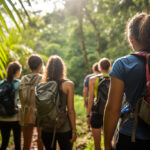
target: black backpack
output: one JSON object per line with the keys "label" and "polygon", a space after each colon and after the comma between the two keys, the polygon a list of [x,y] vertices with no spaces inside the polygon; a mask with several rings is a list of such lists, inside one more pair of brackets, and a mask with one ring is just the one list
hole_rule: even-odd
{"label": "black backpack", "polygon": [[0,84],[0,116],[5,117],[7,117],[12,116],[18,112],[17,106],[15,106],[15,91],[16,93],[13,83],[17,82],[15,79],[14,81],[10,83],[5,80],[4,81],[4,82]]}
{"label": "black backpack", "polygon": [[110,79],[108,75],[106,76],[101,75],[97,77],[95,85],[95,95],[94,102],[92,108],[92,113],[96,113],[102,115],[104,114],[104,110],[108,95],[109,88],[110,84]]}

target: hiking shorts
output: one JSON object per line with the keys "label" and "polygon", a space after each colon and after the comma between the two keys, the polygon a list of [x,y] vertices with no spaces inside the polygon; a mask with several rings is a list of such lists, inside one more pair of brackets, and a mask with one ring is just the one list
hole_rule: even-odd
{"label": "hiking shorts", "polygon": [[103,115],[98,114],[94,113],[92,113],[90,123],[92,128],[101,128],[103,125]]}

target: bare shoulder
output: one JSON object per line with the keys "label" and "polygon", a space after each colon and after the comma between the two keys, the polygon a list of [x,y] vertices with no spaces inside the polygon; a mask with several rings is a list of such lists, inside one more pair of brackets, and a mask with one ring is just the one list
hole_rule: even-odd
{"label": "bare shoulder", "polygon": [[66,81],[62,83],[62,89],[65,93],[69,93],[67,92],[74,89],[74,83],[70,80],[66,80]]}
{"label": "bare shoulder", "polygon": [[73,81],[69,80],[65,80],[67,81],[63,82],[63,86],[68,87],[74,87],[74,85]]}
{"label": "bare shoulder", "polygon": [[92,76],[89,81],[91,84],[94,83],[95,83],[97,76]]}

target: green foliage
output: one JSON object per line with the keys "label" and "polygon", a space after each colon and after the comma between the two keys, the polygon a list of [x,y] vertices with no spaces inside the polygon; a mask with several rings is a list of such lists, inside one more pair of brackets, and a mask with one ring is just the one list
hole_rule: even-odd
{"label": "green foliage", "polygon": [[[9,61],[14,59],[14,57],[22,63],[25,71],[24,70],[23,74],[27,72],[27,69],[25,63],[27,56],[33,53],[39,53],[43,58],[45,64],[49,56],[56,54],[62,57],[67,67],[67,72],[68,78],[72,80],[75,84],[75,93],[82,95],[83,81],[86,74],[86,67],[80,43],[79,32],[78,15],[83,15],[83,30],[85,41],[88,63],[88,67],[92,72],[91,68],[93,64],[98,61],[103,57],[108,57],[112,62],[119,57],[126,55],[132,52],[126,39],[125,30],[127,20],[131,17],[138,12],[144,11],[149,12],[149,0],[113,0],[115,1],[107,0],[93,0],[91,1],[81,0],[77,2],[76,0],[65,0],[62,2],[66,2],[63,9],[54,11],[43,16],[30,12],[27,13],[31,16],[27,21],[26,17],[25,18],[23,23],[27,27],[24,29],[20,27],[21,32],[20,33],[15,29],[9,30],[9,37],[6,33],[8,30],[7,23],[4,17],[4,12],[9,14],[11,18],[10,11],[6,10],[5,4],[2,5],[5,11],[1,10],[0,13],[0,24],[4,27],[0,29],[0,37],[3,42],[0,47],[0,57],[2,60],[0,63],[0,76],[4,77],[6,73],[5,73],[4,69]],[[100,57],[97,53],[97,37],[95,32],[95,28],[89,19],[86,14],[86,8],[88,9],[91,16],[96,25],[98,30],[100,34]],[[16,12],[15,5],[11,7],[20,19],[19,14],[21,18],[24,11],[24,6],[20,11]],[[9,51],[14,55],[10,56]],[[4,0],[0,3],[4,3]],[[17,23],[19,27],[19,23],[17,22]],[[18,2],[22,2],[21,0]],[[24,16],[28,16],[27,14]]]}
{"label": "green foliage", "polygon": [[84,107],[84,101],[82,96],[76,95],[74,97],[75,108],[76,114],[76,118],[79,119],[84,120],[85,122],[86,114],[86,109]]}
{"label": "green foliage", "polygon": [[[15,5],[12,0],[0,0],[0,9],[1,7],[0,16],[0,59],[1,57],[0,62],[0,77],[1,79],[5,78],[6,74],[6,69],[5,69],[8,62],[9,62],[9,58],[6,58],[8,57],[6,56],[11,57],[10,52],[7,52],[11,50],[7,47],[8,38],[7,37],[8,33],[9,35],[9,30],[7,24],[8,26],[8,15],[9,17],[16,26],[18,30],[19,31],[20,31],[20,27],[17,21],[16,16],[18,17],[24,27],[24,22],[22,18],[20,13],[19,13],[18,9],[16,9]],[[21,5],[25,12],[28,17],[29,18],[30,18],[28,14],[28,13],[24,7],[24,6],[21,0],[19,0],[21,4]]]}

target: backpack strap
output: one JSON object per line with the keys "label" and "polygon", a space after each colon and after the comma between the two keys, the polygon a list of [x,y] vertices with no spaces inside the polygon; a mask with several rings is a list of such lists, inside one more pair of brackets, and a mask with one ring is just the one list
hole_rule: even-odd
{"label": "backpack strap", "polygon": [[97,76],[94,86],[94,93],[96,100],[98,97],[98,86],[100,78],[98,77]]}
{"label": "backpack strap", "polygon": [[98,97],[98,86],[101,79],[102,78],[109,78],[109,74],[101,74],[97,76],[94,86],[94,93],[96,100]]}
{"label": "backpack strap", "polygon": [[[138,52],[139,53],[135,53],[135,55],[144,56],[146,60],[146,85],[149,92],[150,90],[150,64],[149,66],[150,62],[150,53]],[[149,103],[150,103],[150,94],[148,91],[149,96],[148,94],[147,97],[146,101]]]}
{"label": "backpack strap", "polygon": [[[149,63],[150,65],[149,59],[150,61],[149,57],[150,59],[150,54],[148,53],[140,52],[136,52],[138,53],[131,54],[137,56],[142,56],[146,58],[146,85],[143,90],[141,95],[137,100],[134,112],[132,112],[130,113],[128,118],[134,118],[133,128],[132,129],[131,142],[135,142],[136,128],[137,128],[138,120],[139,107],[140,107],[142,99],[145,97],[146,93],[145,90],[146,92],[146,87],[150,92],[150,71],[149,66],[150,68]],[[150,101],[150,99],[148,99],[149,103]],[[150,98],[150,96],[148,97]]]}

